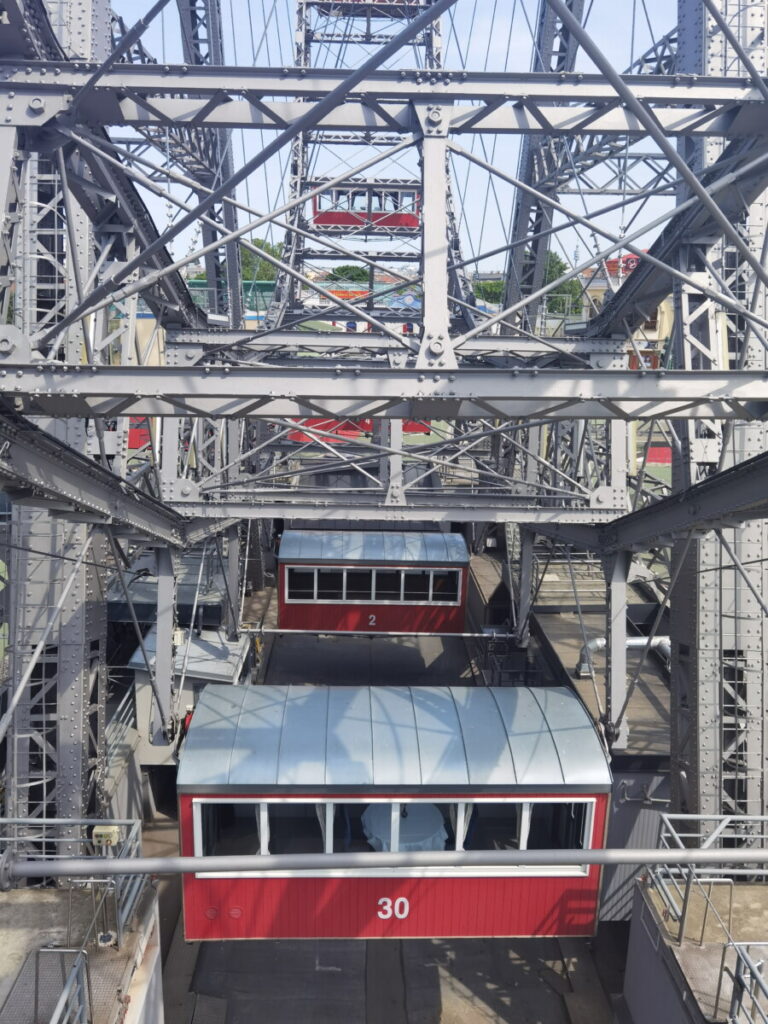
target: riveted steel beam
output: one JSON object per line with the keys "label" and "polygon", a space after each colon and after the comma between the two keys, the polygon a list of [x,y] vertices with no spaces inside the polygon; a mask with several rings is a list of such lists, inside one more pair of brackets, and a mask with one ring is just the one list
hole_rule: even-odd
{"label": "riveted steel beam", "polygon": [[109,417],[128,414],[271,418],[305,416],[463,419],[473,417],[579,419],[719,418],[724,419],[760,420],[768,418],[768,373],[748,371],[667,371],[514,369],[510,370],[464,368],[435,373],[362,364],[338,366],[330,375],[327,367],[298,366],[287,368],[222,365],[180,368],[164,366],[96,366],[37,364],[6,364],[0,371],[0,395],[14,401],[18,411],[31,415],[62,417]]}

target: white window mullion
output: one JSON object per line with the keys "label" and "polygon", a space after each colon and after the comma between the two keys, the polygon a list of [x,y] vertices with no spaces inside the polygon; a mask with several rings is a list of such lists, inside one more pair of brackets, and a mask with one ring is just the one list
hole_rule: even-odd
{"label": "white window mullion", "polygon": [[530,802],[524,802],[519,805],[520,809],[519,844],[519,849],[524,850],[528,848],[528,843],[531,819],[531,808],[532,806]]}
{"label": "white window mullion", "polygon": [[325,853],[329,854],[333,853],[334,814],[334,803],[328,802],[325,806]]}
{"label": "white window mullion", "polygon": [[259,841],[260,847],[259,851],[261,855],[269,855],[269,850],[270,830],[269,825],[268,804],[264,803],[258,804],[259,826]]}
{"label": "white window mullion", "polygon": [[197,800],[192,801],[193,822],[194,852],[194,856],[204,856],[204,849],[202,831],[202,812],[201,805]]}
{"label": "white window mullion", "polygon": [[466,803],[461,802],[456,806],[455,821],[453,822],[455,835],[455,850],[464,850],[464,841],[466,837],[465,827],[466,807]]}
{"label": "white window mullion", "polygon": [[401,803],[392,803],[391,808],[390,846],[390,852],[397,852],[399,848],[400,816],[401,812]]}

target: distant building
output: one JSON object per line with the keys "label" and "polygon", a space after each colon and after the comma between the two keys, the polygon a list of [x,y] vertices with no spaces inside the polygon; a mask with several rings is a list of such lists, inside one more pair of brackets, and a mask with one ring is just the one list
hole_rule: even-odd
{"label": "distant building", "polygon": [[[608,300],[637,268],[642,258],[633,253],[628,253],[606,260],[579,275],[584,290],[582,311],[584,319],[588,319],[601,309]],[[665,299],[635,333],[634,340],[642,353],[646,347],[658,353],[670,335],[672,328],[672,305],[670,299]],[[637,357],[633,355],[635,362]]]}

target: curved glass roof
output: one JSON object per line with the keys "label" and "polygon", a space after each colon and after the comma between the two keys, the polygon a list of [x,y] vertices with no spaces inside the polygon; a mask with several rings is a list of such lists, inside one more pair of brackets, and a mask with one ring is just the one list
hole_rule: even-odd
{"label": "curved glass roof", "polygon": [[391,563],[401,565],[409,563],[443,565],[452,564],[461,565],[469,563],[469,554],[463,536],[453,533],[429,532],[286,530],[282,535],[278,556],[280,562],[303,563]]}
{"label": "curved glass roof", "polygon": [[566,687],[523,687],[255,686],[247,687],[208,685],[197,705],[181,756],[177,785],[180,792],[260,792],[280,790],[315,792],[321,787],[341,791],[383,789],[534,791],[561,789],[592,792],[610,789],[611,777],[605,754],[589,715],[575,693]]}

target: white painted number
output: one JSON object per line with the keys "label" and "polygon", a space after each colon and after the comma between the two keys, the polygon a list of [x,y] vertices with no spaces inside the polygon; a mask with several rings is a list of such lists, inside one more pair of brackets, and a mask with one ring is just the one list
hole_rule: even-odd
{"label": "white painted number", "polygon": [[375,626],[376,624],[376,615],[374,614],[369,614],[369,626]]}
{"label": "white painted number", "polygon": [[410,909],[408,898],[400,897],[394,900],[394,905],[391,898],[385,897],[378,900],[378,904],[379,909],[376,916],[383,920],[388,920],[394,915],[395,918],[402,920],[408,917]]}

